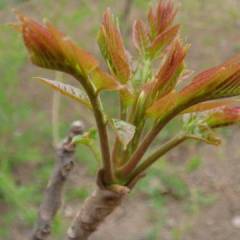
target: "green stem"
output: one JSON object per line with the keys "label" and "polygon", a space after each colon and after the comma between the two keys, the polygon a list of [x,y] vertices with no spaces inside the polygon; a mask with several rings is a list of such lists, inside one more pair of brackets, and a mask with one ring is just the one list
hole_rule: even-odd
{"label": "green stem", "polygon": [[142,142],[134,152],[132,156],[126,164],[120,169],[119,168],[118,174],[122,177],[127,177],[135,169],[137,165],[141,160],[151,143],[152,143],[159,133],[166,125],[168,123],[176,116],[190,105],[187,101],[187,103],[183,101],[175,105],[170,105],[168,111],[164,113],[163,114],[156,124],[148,133],[144,138]]}
{"label": "green stem", "polygon": [[150,145],[165,125],[171,120],[174,115],[170,114],[167,114],[161,119],[155,127],[153,127],[145,137],[142,142],[139,146],[135,151],[132,156],[126,164],[119,170],[119,174],[122,176],[126,177],[134,170],[137,165],[141,160],[141,159],[147,150]]}
{"label": "green stem", "polygon": [[180,134],[174,138],[170,140],[166,143],[161,146],[142,162],[130,176],[130,181],[142,173],[148,168],[162,156],[172,149],[177,146],[184,141],[190,138],[186,135],[184,134]]}
{"label": "green stem", "polygon": [[103,111],[103,109],[99,96],[96,96],[91,99],[90,100],[92,104],[94,112],[96,122],[98,129],[100,140],[101,150],[103,162],[103,167],[105,171],[105,175],[104,175],[106,184],[107,183],[111,183],[111,182],[114,178],[113,168],[110,156],[110,152],[108,138],[107,130],[106,126],[107,122],[104,118]]}
{"label": "green stem", "polygon": [[90,81],[83,81],[81,76],[77,76],[77,79],[81,78],[80,81],[85,89],[90,101],[92,106],[99,135],[100,141],[102,158],[103,162],[104,176],[104,180],[106,184],[110,184],[114,179],[114,172],[111,159],[110,156],[110,151],[108,139],[107,128],[107,121],[104,116],[104,112],[101,100],[98,94],[96,93],[94,88]]}

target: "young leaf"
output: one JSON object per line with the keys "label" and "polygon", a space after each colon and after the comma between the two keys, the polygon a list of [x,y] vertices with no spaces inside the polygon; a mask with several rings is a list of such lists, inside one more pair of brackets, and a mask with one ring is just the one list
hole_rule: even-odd
{"label": "young leaf", "polygon": [[86,146],[90,149],[94,156],[96,160],[98,160],[100,163],[101,159],[100,154],[95,142],[97,138],[97,130],[93,128],[92,128],[88,130],[88,131],[81,135],[76,136],[72,139],[72,143],[78,145],[76,144],[81,144]]}
{"label": "young leaf", "polygon": [[109,8],[105,13],[103,18],[103,22],[98,35],[98,43],[103,56],[106,60],[111,70],[119,80],[123,83],[125,83],[130,79],[131,75],[131,69],[129,64],[128,59],[120,31],[118,27],[114,22],[113,20],[113,16]]}
{"label": "young leaf", "polygon": [[124,87],[124,88],[119,91],[120,92],[120,96],[124,105],[127,106],[131,105],[134,101],[135,97],[134,94],[131,89],[127,86]]}
{"label": "young leaf", "polygon": [[216,100],[200,103],[193,106],[185,110],[183,113],[203,112],[206,111],[213,110],[219,108],[223,108],[227,106],[235,106],[240,104],[240,99],[219,99],[221,100]]}
{"label": "young leaf", "polygon": [[151,46],[149,48],[149,54],[151,58],[152,59],[153,59],[158,56],[160,52],[162,52],[164,48],[166,48],[176,37],[179,31],[179,25],[176,25],[159,34],[152,42]]}
{"label": "young leaf", "polygon": [[207,143],[212,145],[216,145],[217,146],[221,144],[221,140],[213,130],[212,132],[212,129],[206,125],[197,125],[194,132],[191,136],[191,138],[206,142]]}
{"label": "young leaf", "polygon": [[230,125],[235,124],[240,122],[240,108],[238,107],[226,107],[221,109],[220,109],[213,112],[209,114],[206,120],[206,122],[210,128],[216,128]]}
{"label": "young leaf", "polygon": [[85,92],[80,89],[77,88],[67,84],[61,82],[47,79],[45,78],[37,77],[35,78],[46,84],[52,87],[53,89],[58,91],[64,95],[76,100],[91,109],[92,107],[87,95],[86,96]]}
{"label": "young leaf", "polygon": [[207,101],[236,96],[240,95],[240,59],[234,58],[217,67],[212,68],[198,75],[194,78],[192,82],[179,92],[175,92],[170,96],[175,101],[165,98],[161,98],[152,105],[148,110],[149,114],[157,118],[165,115],[170,113],[175,115],[188,108],[196,104]]}
{"label": "young leaf", "polygon": [[132,139],[135,133],[135,126],[132,125],[124,121],[116,119],[112,119],[111,123],[112,123],[113,128],[115,131],[118,138],[123,145],[123,146],[125,150],[127,146]]}
{"label": "young leaf", "polygon": [[179,102],[178,98],[178,94],[176,91],[172,91],[153,103],[146,111],[147,115],[153,118],[159,118],[163,116],[168,113],[172,112],[176,107],[177,109],[177,103]]}
{"label": "young leaf", "polygon": [[136,20],[133,25],[132,35],[133,43],[137,50],[143,55],[146,53],[150,43],[150,41],[146,27],[143,21],[139,20]]}
{"label": "young leaf", "polygon": [[219,145],[221,142],[221,140],[211,128],[205,123],[203,119],[198,117],[197,115],[191,114],[186,114],[186,115],[183,120],[184,120],[184,129],[189,138],[195,139],[206,142],[206,143],[214,145]]}
{"label": "young leaf", "polygon": [[89,74],[89,76],[95,87],[96,87],[97,91],[104,90],[117,90],[124,89],[125,87],[125,86],[120,84],[115,77],[103,71],[99,68],[97,68]]}
{"label": "young leaf", "polygon": [[228,66],[220,66],[217,68],[211,69],[204,72],[193,79],[192,83],[186,87],[180,92],[180,96],[194,102],[199,102],[208,100],[212,100],[227,97],[231,97],[236,96],[240,94],[240,64],[235,64]]}
{"label": "young leaf", "polygon": [[103,89],[112,90],[119,90],[121,87],[117,80],[100,69],[98,61],[94,57],[84,50],[79,47],[69,38],[59,31],[49,23],[43,25],[27,17],[21,15],[17,15],[21,23],[20,25],[24,41],[33,63],[41,67],[62,71],[72,75],[82,83],[84,83],[89,80],[91,74],[94,85],[98,92]]}
{"label": "young leaf", "polygon": [[155,38],[156,36],[164,31],[169,27],[171,26],[176,15],[176,11],[174,8],[173,2],[171,0],[163,1],[165,0],[160,0],[156,8],[155,9],[157,10],[153,10],[153,8],[151,8],[148,14],[148,20],[151,31],[151,38]]}
{"label": "young leaf", "polygon": [[183,62],[186,55],[186,48],[182,46],[181,42],[179,40],[175,40],[177,41],[173,44],[171,49],[164,63],[161,67],[155,78],[155,80],[151,82],[146,84],[144,87],[146,92],[153,94],[157,93],[158,97],[164,96],[174,89],[176,85],[181,73],[182,73],[184,66],[184,62]]}
{"label": "young leaf", "polygon": [[73,144],[77,144],[90,145],[92,144],[92,142],[96,141],[97,135],[97,130],[93,128],[89,129],[86,133],[85,131],[82,135],[78,135],[73,138],[72,141]]}
{"label": "young leaf", "polygon": [[86,77],[86,75],[95,69],[99,64],[97,60],[94,57],[84,50],[78,47],[75,43],[54,27],[49,23],[44,25],[39,23],[28,17],[18,14],[16,15],[20,21],[20,26],[22,34],[26,47],[29,52],[32,62],[40,67],[52,69],[61,71],[66,72],[73,75],[79,75],[82,77]]}

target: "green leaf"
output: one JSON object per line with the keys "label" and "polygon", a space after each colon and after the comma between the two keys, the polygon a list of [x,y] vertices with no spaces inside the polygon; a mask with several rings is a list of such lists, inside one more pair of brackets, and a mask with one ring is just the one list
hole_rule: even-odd
{"label": "green leaf", "polygon": [[95,142],[97,138],[97,130],[94,128],[90,128],[88,131],[81,135],[76,136],[72,139],[72,143],[75,144],[81,144],[87,146],[90,150],[94,156],[96,160],[100,162],[101,159],[99,150]]}
{"label": "green leaf", "polygon": [[69,97],[83,104],[89,108],[92,109],[91,104],[86,94],[82,90],[67,84],[57,81],[39,77],[35,77],[35,78],[48,85],[52,87],[53,89],[58,91],[64,95]]}
{"label": "green leaf", "polygon": [[95,141],[97,137],[97,130],[93,128],[89,129],[88,131],[81,135],[76,136],[72,139],[72,143],[76,144],[91,145],[93,141]]}
{"label": "green leaf", "polygon": [[118,138],[123,145],[123,146],[125,150],[127,146],[132,139],[135,133],[135,126],[134,126],[131,124],[121,120],[117,119],[112,119],[111,123],[112,123],[113,128],[115,131]]}
{"label": "green leaf", "polygon": [[89,76],[95,87],[96,87],[97,91],[106,90],[119,90],[124,88],[124,85],[121,85],[115,77],[111,75],[106,72],[103,71],[99,68],[95,68],[97,69],[93,70]]}
{"label": "green leaf", "polygon": [[195,114],[185,114],[185,116],[183,118],[184,125],[184,129],[190,138],[206,142],[207,143],[213,145],[217,145],[221,144],[221,140],[213,130],[204,122],[205,118],[201,118]]}

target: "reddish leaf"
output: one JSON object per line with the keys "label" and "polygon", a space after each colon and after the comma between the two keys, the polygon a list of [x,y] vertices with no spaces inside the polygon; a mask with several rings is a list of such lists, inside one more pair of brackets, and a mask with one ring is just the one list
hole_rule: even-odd
{"label": "reddish leaf", "polygon": [[168,29],[163,32],[160,33],[153,41],[149,49],[149,55],[153,58],[157,56],[158,56],[158,54],[174,40],[177,35],[179,31],[179,24]]}
{"label": "reddish leaf", "polygon": [[77,75],[85,76],[99,65],[97,61],[87,52],[80,48],[71,40],[55,28],[49,23],[45,25],[40,24],[32,19],[22,15],[18,14],[18,18],[20,21],[20,25],[24,41],[25,44],[29,52],[32,62],[38,66],[51,69],[58,70],[72,74]]}
{"label": "reddish leaf", "polygon": [[174,91],[166,95],[161,98],[153,103],[147,110],[147,114],[151,117],[156,118],[158,118],[168,113],[177,107],[178,101],[178,94]]}
{"label": "reddish leaf", "polygon": [[148,14],[148,20],[151,31],[151,37],[154,38],[159,34],[166,30],[169,26],[170,27],[176,15],[176,11],[174,8],[173,2],[171,0],[163,1],[165,0],[160,0],[156,8],[155,9],[157,10],[153,10],[153,8],[151,8]]}
{"label": "reddish leaf", "polygon": [[200,103],[193,106],[185,110],[183,113],[187,113],[200,112],[206,111],[213,110],[217,108],[223,108],[227,106],[232,106],[239,105],[240,101],[240,99],[223,99],[221,100],[216,100]]}
{"label": "reddish leaf", "polygon": [[94,87],[95,85],[97,91],[106,90],[119,90],[120,95],[122,100],[124,104],[128,105],[132,103],[134,99],[134,96],[129,89],[127,85],[124,85],[120,83],[119,82],[115,77],[103,71],[99,68],[98,68],[95,70],[91,72],[93,73],[89,74],[89,77],[94,84]]}
{"label": "reddish leaf", "polygon": [[186,48],[182,46],[181,42],[178,39],[173,45],[164,63],[157,74],[154,81],[149,83],[145,85],[145,91],[149,93],[150,95],[150,91],[153,94],[157,92],[158,97],[160,97],[168,93],[174,89],[176,85],[178,79],[184,67],[184,62],[183,62],[186,55]]}
{"label": "reddish leaf", "polygon": [[240,94],[240,64],[235,64],[225,65],[226,64],[210,69],[200,74],[194,78],[191,84],[186,87],[180,92],[181,98],[190,100],[195,103],[196,103],[208,100],[212,100],[220,98],[236,96]]}
{"label": "reddish leaf", "polygon": [[160,0],[157,8],[156,17],[156,24],[158,32],[159,33],[164,31],[167,27],[171,25],[176,15],[176,11],[174,8],[174,6],[173,1],[169,0]]}
{"label": "reddish leaf", "polygon": [[71,74],[83,83],[89,80],[90,76],[97,91],[105,89],[112,90],[118,90],[123,88],[118,82],[115,78],[104,72],[99,68],[99,63],[89,53],[84,50],[80,48],[71,40],[55,28],[49,23],[45,25],[40,24],[33,20],[27,17],[18,14],[21,24],[21,29],[23,36],[24,41],[27,48],[30,54],[33,63],[41,67],[62,71]]}
{"label": "reddish leaf", "polygon": [[150,34],[149,34],[152,40],[157,34],[157,28],[155,22],[155,14],[152,7],[151,9],[150,7],[148,14],[148,22],[150,29]]}
{"label": "reddish leaf", "polygon": [[98,41],[102,54],[107,61],[109,66],[118,79],[123,83],[125,83],[130,79],[131,75],[131,69],[129,64],[128,59],[119,28],[114,24],[113,17],[109,8],[104,14],[103,23],[100,29],[100,31],[98,37]]}
{"label": "reddish leaf", "polygon": [[240,107],[235,107],[229,108],[231,107],[225,107],[227,108],[219,109],[219,110],[214,112],[209,115],[206,121],[209,126],[209,127],[214,128],[226,126],[238,123],[240,122]]}
{"label": "reddish leaf", "polygon": [[192,82],[182,90],[178,93],[174,93],[174,104],[169,104],[165,98],[159,100],[154,103],[152,107],[148,110],[149,114],[153,115],[157,118],[169,113],[179,113],[185,109],[190,107],[196,104],[210,100],[220,99],[221,98],[232,97],[240,95],[240,66],[238,57],[225,62],[223,65],[216,67],[212,68],[196,76]]}
{"label": "reddish leaf", "polygon": [[145,26],[143,21],[139,20],[136,20],[133,25],[132,37],[134,45],[138,50],[140,53],[144,54],[147,50],[149,46],[150,42],[148,35],[148,33]]}

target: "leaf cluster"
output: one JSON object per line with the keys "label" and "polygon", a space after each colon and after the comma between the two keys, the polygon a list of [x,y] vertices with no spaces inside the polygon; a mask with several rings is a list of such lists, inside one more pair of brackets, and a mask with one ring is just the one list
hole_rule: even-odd
{"label": "leaf cluster", "polygon": [[[181,82],[190,77],[185,61],[186,56],[189,46],[180,37],[180,26],[174,22],[177,11],[171,0],[166,1],[160,0],[157,6],[150,8],[147,15],[147,22],[138,19],[133,23],[132,38],[135,49],[134,58],[126,48],[122,37],[117,18],[116,19],[109,8],[105,11],[97,38],[98,45],[106,64],[107,70],[103,68],[94,56],[80,47],[71,39],[49,23],[41,24],[28,17],[17,14],[19,21],[18,29],[22,34],[24,42],[33,63],[38,66],[67,73],[73,76],[81,85],[79,89],[70,85],[44,78],[38,78],[54,89],[84,105],[92,111],[95,117],[100,144],[101,158],[106,184],[120,183],[129,186],[133,185],[145,171],[149,167],[161,156],[182,142],[187,139],[195,139],[216,145],[221,142],[214,132],[215,128],[237,123],[240,118],[240,112],[238,107],[240,91],[240,56],[235,57],[218,66],[213,67],[202,72],[193,77],[192,81],[184,87],[181,87]],[[144,159],[144,154],[163,128],[175,117],[183,118],[183,125],[178,127],[182,132]],[[115,91],[119,98],[119,118],[113,118],[107,115],[101,100],[101,91]],[[96,135],[94,130],[90,130],[73,142],[93,146],[92,142]],[[115,139],[112,145],[109,136],[109,128],[115,132]],[[94,151],[97,157],[99,150]],[[108,107],[112,107],[110,102]]]}

